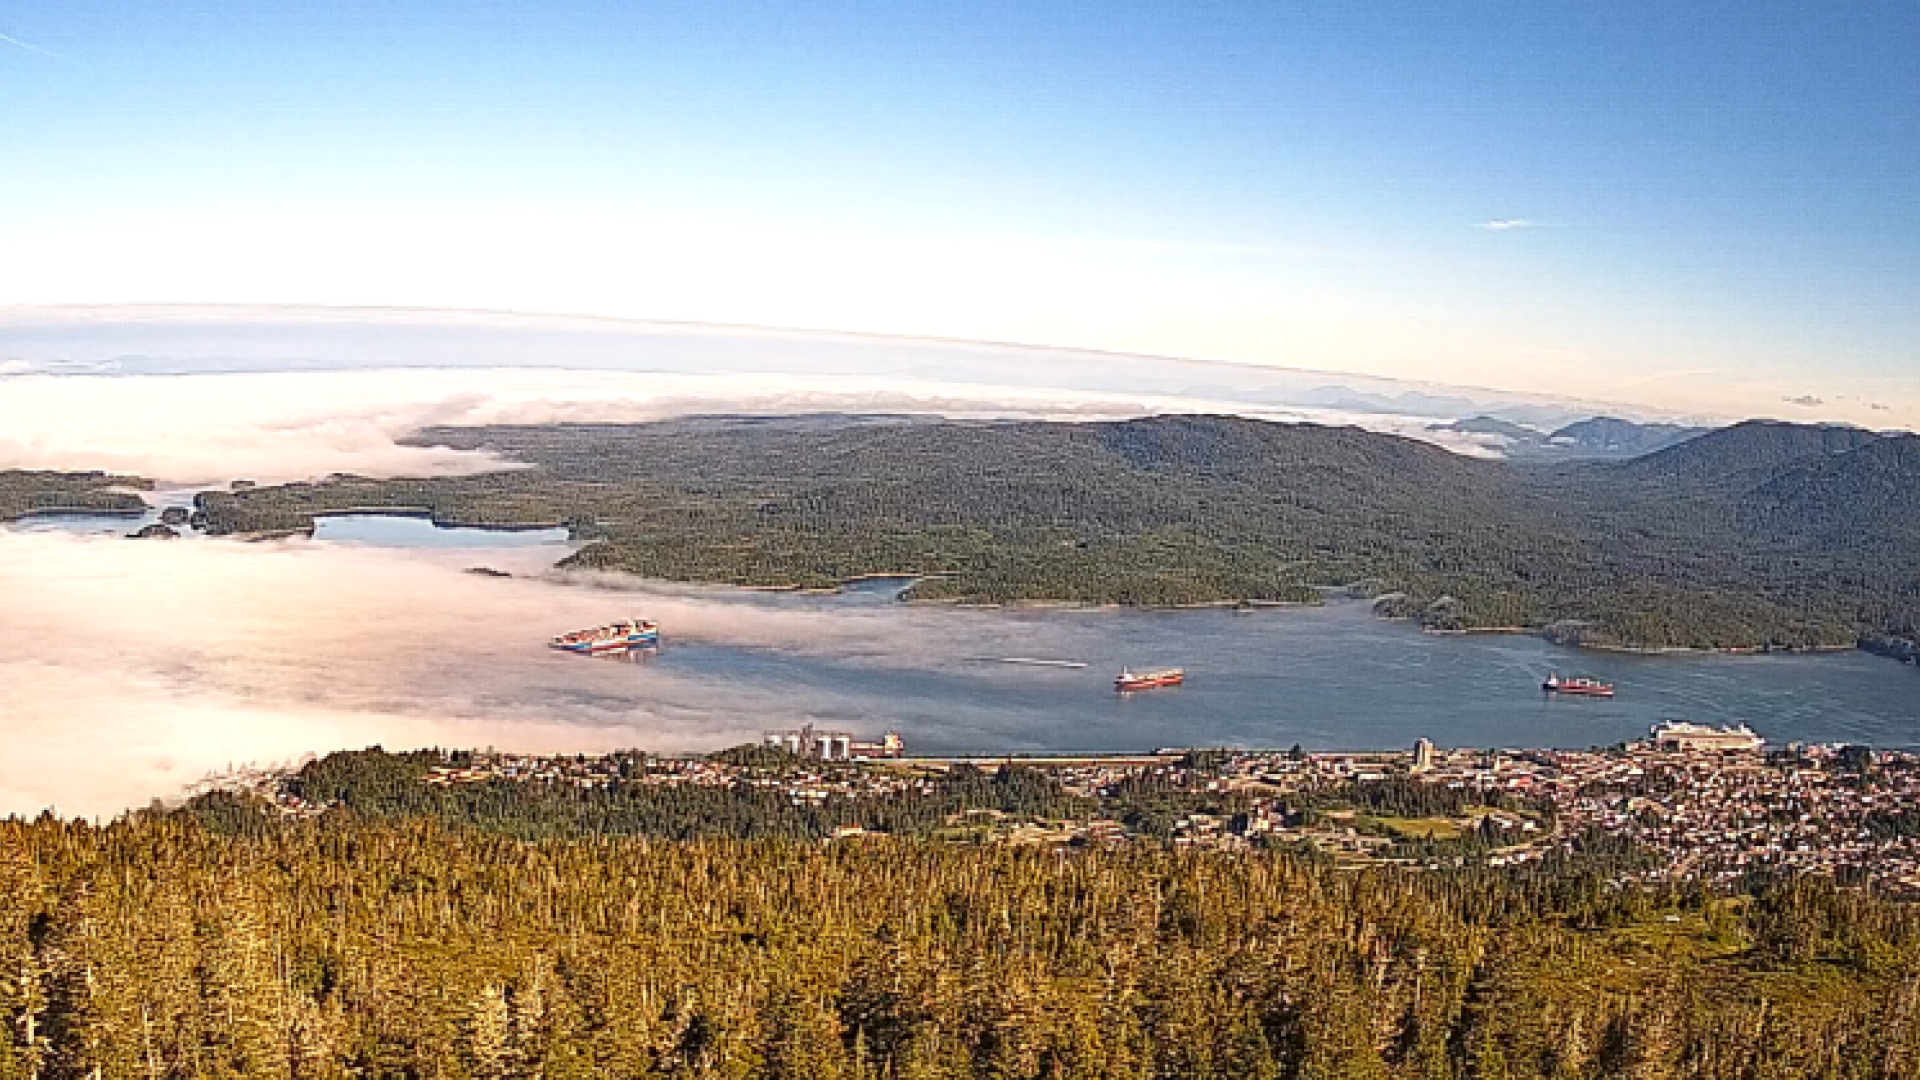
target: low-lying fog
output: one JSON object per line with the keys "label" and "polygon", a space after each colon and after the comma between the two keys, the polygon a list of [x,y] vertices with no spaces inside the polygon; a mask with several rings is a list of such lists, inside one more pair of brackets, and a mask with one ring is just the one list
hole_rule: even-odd
{"label": "low-lying fog", "polygon": [[[0,531],[0,735],[0,815],[56,805],[62,813],[106,814],[174,792],[218,765],[289,760],[306,752],[365,746],[499,746],[525,750],[696,749],[729,745],[757,735],[770,716],[801,723],[810,717],[789,693],[680,678],[664,666],[640,673],[625,664],[578,658],[544,649],[545,635],[632,613],[661,620],[679,641],[719,640],[751,648],[876,653],[910,662],[915,646],[878,610],[807,611],[704,599],[696,589],[623,594],[587,576],[566,587],[535,579],[499,579],[462,572],[474,564],[538,575],[557,556],[554,548],[399,552],[301,541],[255,544],[224,540],[130,541],[116,535]],[[831,710],[832,696],[815,694],[811,704]]]}
{"label": "low-lying fog", "polygon": [[110,469],[182,484],[305,479],[340,470],[366,475],[447,474],[499,467],[483,456],[395,443],[425,425],[650,420],[691,413],[908,412],[968,417],[1106,419],[1172,412],[1209,412],[1359,426],[1431,440],[1464,453],[1497,453],[1498,437],[1431,430],[1442,423],[1484,413],[1548,429],[1602,410],[1633,417],[1648,410],[1335,373],[998,344],[475,313],[262,308],[0,308],[0,468]]}
{"label": "low-lying fog", "polygon": [[0,468],[110,470],[181,484],[222,485],[236,477],[268,482],[308,479],[339,471],[371,476],[462,474],[501,468],[489,455],[401,445],[396,441],[428,425],[645,421],[698,413],[875,412],[1081,420],[1126,418],[1155,413],[1232,413],[1268,419],[1356,425],[1426,439],[1465,453],[1492,453],[1486,438],[1434,431],[1432,418],[1320,408],[1265,406],[1193,396],[1085,392],[845,376],[721,375],[485,369],[145,376],[0,376]]}

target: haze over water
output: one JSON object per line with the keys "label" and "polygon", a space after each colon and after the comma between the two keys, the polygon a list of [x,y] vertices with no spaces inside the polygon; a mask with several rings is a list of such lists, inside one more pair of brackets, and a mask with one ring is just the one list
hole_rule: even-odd
{"label": "haze over water", "polygon": [[[812,723],[871,736],[898,729],[914,753],[1006,753],[1223,745],[1354,749],[1403,747],[1422,736],[1453,746],[1593,746],[1635,737],[1662,719],[1749,723],[1772,740],[1861,741],[1883,746],[1920,744],[1920,672],[1867,654],[1747,657],[1645,657],[1571,652],[1530,637],[1429,635],[1372,617],[1361,603],[1252,612],[966,609],[892,603],[899,582],[873,582],[830,596],[677,586],[547,569],[569,550],[552,535],[437,530],[419,519],[327,519],[315,539],[253,544],[230,540],[124,541],[130,522],[89,517],[0,530],[0,636],[19,644],[0,663],[10,753],[0,763],[0,812],[108,814],[176,791],[214,767],[380,743],[391,748],[436,745],[589,752],[634,746],[663,751],[711,749],[755,738],[762,729]],[[666,641],[659,653],[624,662],[559,655],[544,647],[548,634],[632,615],[660,620]],[[1536,688],[1548,670],[1593,674],[1621,685],[1615,701],[1547,700]],[[1122,666],[1184,665],[1190,682],[1177,689],[1119,696],[1110,681]],[[1084,669],[1004,663],[1009,657],[1077,661]],[[511,571],[512,580],[464,573],[475,564]]]}

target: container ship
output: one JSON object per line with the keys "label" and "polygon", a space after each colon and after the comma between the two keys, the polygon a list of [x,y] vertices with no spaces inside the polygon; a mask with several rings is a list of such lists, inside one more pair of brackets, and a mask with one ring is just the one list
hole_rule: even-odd
{"label": "container ship", "polygon": [[551,639],[550,648],[587,655],[646,648],[658,645],[659,629],[655,622],[641,619],[629,619],[589,629],[558,635]]}
{"label": "container ship", "polygon": [[1184,680],[1184,670],[1178,668],[1136,673],[1124,669],[1115,679],[1116,690],[1123,692],[1181,685]]}
{"label": "container ship", "polygon": [[1545,693],[1610,698],[1615,695],[1614,685],[1586,677],[1563,678],[1551,672],[1542,685],[1542,689]]}

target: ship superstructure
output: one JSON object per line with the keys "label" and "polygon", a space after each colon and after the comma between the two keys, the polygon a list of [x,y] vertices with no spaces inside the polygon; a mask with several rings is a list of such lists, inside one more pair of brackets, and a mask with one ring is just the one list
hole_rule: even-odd
{"label": "ship superstructure", "polygon": [[550,648],[587,655],[647,648],[657,645],[659,640],[659,628],[656,622],[635,618],[555,636],[550,640]]}
{"label": "ship superstructure", "polygon": [[1668,721],[1655,726],[1651,731],[1649,739],[1656,749],[1681,752],[1710,752],[1755,751],[1765,746],[1765,740],[1744,724],[1717,727],[1680,721]]}

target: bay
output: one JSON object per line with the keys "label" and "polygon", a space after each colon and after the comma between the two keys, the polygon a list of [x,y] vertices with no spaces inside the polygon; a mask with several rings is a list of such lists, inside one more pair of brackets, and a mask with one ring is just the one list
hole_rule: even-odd
{"label": "bay", "polygon": [[[28,707],[28,724],[58,725],[74,762],[141,744],[144,762],[166,756],[170,729],[205,737],[154,769],[157,778],[233,760],[372,742],[582,750],[637,746],[663,751],[706,750],[807,723],[868,738],[898,730],[913,754],[1034,754],[1222,745],[1320,750],[1401,748],[1424,736],[1443,746],[1590,747],[1636,738],[1663,720],[1748,724],[1770,740],[1920,746],[1920,670],[1867,654],[1643,656],[1570,650],[1527,635],[1436,635],[1373,617],[1365,603],[1241,611],[962,607],[898,603],[906,579],[865,580],[829,594],[676,585],[552,569],[571,550],[565,532],[443,528],[419,516],[349,515],[322,518],[313,537],[255,545],[208,537],[159,546],[105,535],[129,528],[127,519],[35,519],[12,527],[17,595],[30,580],[43,594],[43,614],[11,613],[28,651],[15,657],[16,681],[62,672],[63,701]],[[544,646],[551,633],[636,615],[663,622],[663,648],[619,662],[558,655]],[[105,667],[93,646],[70,648],[52,606],[64,602],[94,624],[126,626]],[[1548,672],[1596,676],[1619,686],[1613,700],[1549,698],[1538,687]],[[1120,695],[1111,684],[1119,669],[1183,666],[1189,679],[1179,688]],[[152,694],[155,679],[167,692],[133,706],[136,719],[166,706],[176,719],[135,728],[144,745],[127,738],[126,686]],[[103,703],[91,714],[71,701],[97,685]],[[225,726],[192,728],[194,715],[228,714]],[[481,565],[513,574],[505,579],[462,572]]]}
{"label": "bay", "polygon": [[[1140,750],[1168,746],[1243,746],[1357,750],[1403,747],[1424,736],[1443,746],[1588,747],[1635,739],[1660,722],[1747,723],[1772,741],[1859,742],[1888,747],[1920,745],[1920,670],[1862,653],[1650,656],[1569,649],[1529,635],[1435,635],[1406,623],[1376,619],[1365,603],[1336,601],[1322,607],[1166,610],[972,608],[897,603],[910,578],[857,581],[833,595],[720,589],[692,590],[706,605],[891,621],[880,633],[774,646],[666,627],[666,647],[633,666],[630,692],[644,703],[654,682],[673,679],[672,704],[684,710],[710,685],[719,728],[736,729],[733,701],[785,701],[787,706],[763,717],[769,728],[805,723],[852,729],[866,737],[899,730],[916,752],[939,754]],[[445,527],[415,515],[334,515],[318,520],[315,541],[403,549],[515,549],[557,560],[568,550],[565,530],[506,530]],[[1184,667],[1189,680],[1181,687],[1131,694],[1115,693],[1111,679],[1121,668]],[[1550,672],[1596,676],[1620,688],[1612,700],[1549,696],[1538,687]],[[633,588],[686,595],[670,586],[633,583]]]}
{"label": "bay", "polygon": [[[1404,747],[1423,736],[1443,746],[1588,747],[1639,737],[1663,720],[1748,724],[1777,744],[1792,740],[1910,746],[1920,743],[1920,671],[1869,654],[1644,656],[1571,650],[1525,635],[1436,635],[1373,617],[1364,603],[1242,613],[1220,610],[958,610],[898,605],[896,640],[916,643],[914,655],[747,651],[720,641],[679,641],[670,626],[656,665],[726,684],[757,683],[836,698],[840,720],[862,731],[899,730],[917,753],[971,753],[1136,750],[1167,746],[1234,746],[1369,749]],[[1552,672],[1588,674],[1618,684],[1613,700],[1548,697],[1538,686]],[[1188,681],[1176,688],[1121,695],[1111,688],[1115,672],[1162,666],[1183,666]],[[873,603],[870,595],[826,598],[796,597],[735,601],[831,609]],[[1085,669],[1004,662],[1007,658],[1072,661]],[[948,646],[937,654],[924,651],[928,639]]]}

